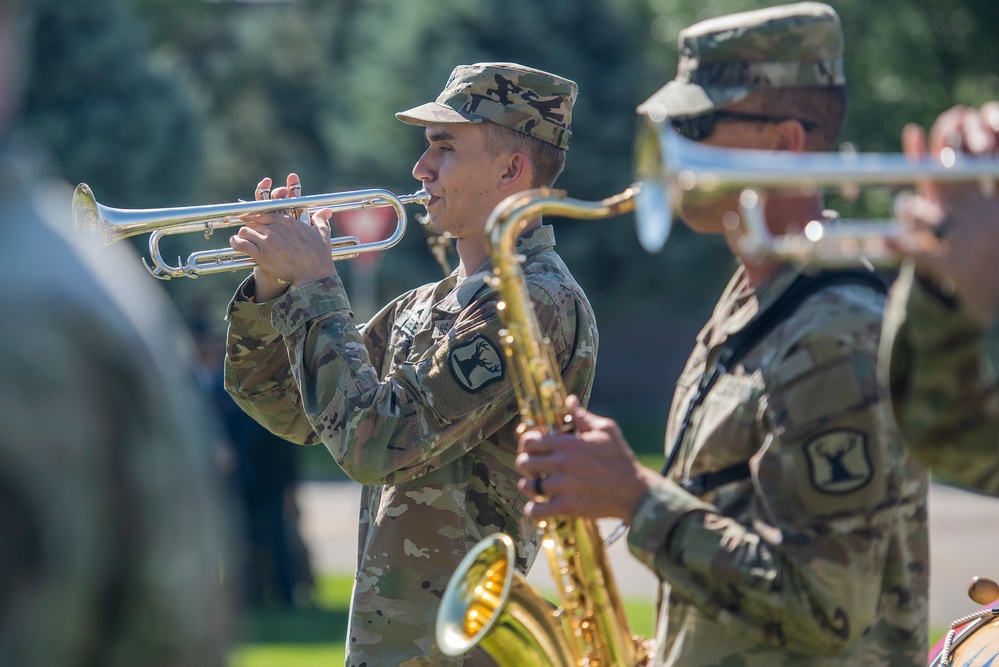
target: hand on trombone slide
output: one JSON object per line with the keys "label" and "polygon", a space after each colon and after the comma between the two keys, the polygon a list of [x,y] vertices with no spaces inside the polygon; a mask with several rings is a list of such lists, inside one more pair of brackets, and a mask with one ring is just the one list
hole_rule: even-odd
{"label": "hand on trombone slide", "polygon": [[[989,323],[999,315],[999,234],[999,200],[996,196],[994,180],[982,182],[920,183],[915,193],[900,196],[896,203],[896,216],[912,230],[918,242],[899,249],[914,258],[920,276],[934,284],[945,294],[952,293],[972,312]],[[902,138],[903,153],[910,157],[938,156],[944,162],[960,160],[960,154],[999,157],[999,102],[989,102],[978,109],[962,106],[953,107],[938,117],[928,135],[921,127],[910,125],[904,128]]]}
{"label": "hand on trombone slide", "polygon": [[[246,223],[230,239],[230,247],[249,256],[258,264],[254,269],[255,297],[258,301],[267,301],[283,294],[289,284],[306,284],[337,273],[330,252],[330,220],[333,210],[325,208],[314,211],[311,216],[291,207],[285,211],[245,215],[241,219]],[[272,190],[272,178],[263,178],[255,189],[255,200],[294,198],[301,194],[301,184],[297,173],[287,175],[286,185]]]}

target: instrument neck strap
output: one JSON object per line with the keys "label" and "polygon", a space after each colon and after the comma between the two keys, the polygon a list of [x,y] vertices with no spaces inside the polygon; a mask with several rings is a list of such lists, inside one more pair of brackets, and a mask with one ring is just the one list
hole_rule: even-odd
{"label": "instrument neck strap", "polygon": [[[720,376],[726,373],[779,324],[789,318],[808,297],[830,286],[848,284],[858,284],[868,286],[883,294],[887,293],[888,286],[884,279],[875,272],[858,269],[830,270],[812,274],[803,273],[769,306],[755,315],[742,329],[728,337],[711,368],[702,377],[696,392],[688,404],[685,415],[661,473],[665,478],[676,463],[685,434],[690,425],[693,413],[702,402]],[[743,462],[720,471],[704,473],[682,483],[683,488],[699,496],[723,484],[750,477],[748,462]]]}

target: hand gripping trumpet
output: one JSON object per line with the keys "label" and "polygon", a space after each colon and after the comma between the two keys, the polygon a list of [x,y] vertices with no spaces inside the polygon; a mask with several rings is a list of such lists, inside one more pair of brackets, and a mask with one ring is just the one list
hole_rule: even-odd
{"label": "hand gripping trumpet", "polygon": [[[561,518],[542,524],[543,543],[561,604],[556,610],[516,570],[512,538],[499,532],[479,542],[461,562],[444,593],[437,620],[437,641],[444,654],[459,655],[480,644],[503,667],[538,665],[545,667],[602,667],[646,664],[649,656],[642,640],[632,637],[596,524],[589,519]],[[515,377],[521,422],[519,430],[536,429],[549,432],[563,432],[573,428],[565,403],[566,394],[557,363],[539,328],[516,251],[516,241],[526,221],[544,214],[585,219],[612,217],[633,210],[637,187],[597,203],[568,199],[563,194],[545,189],[530,190],[508,198],[495,209],[487,225],[495,274],[491,281],[500,293],[499,313],[504,324],[501,341]]]}
{"label": "hand gripping trumpet", "polygon": [[367,208],[390,207],[396,211],[397,223],[394,232],[384,239],[363,244],[354,236],[337,237],[330,240],[332,257],[336,260],[352,258],[361,253],[382,251],[395,245],[403,238],[408,220],[404,206],[411,203],[426,205],[431,196],[425,189],[410,195],[397,196],[386,190],[374,189],[302,196],[285,199],[157,209],[118,209],[105,206],[97,202],[89,186],[80,183],[74,194],[72,216],[75,229],[102,247],[128,237],[151,232],[149,243],[151,265],[142,260],[148,271],[160,280],[183,277],[196,278],[202,275],[254,268],[257,264],[248,256],[229,248],[192,253],[183,264],[179,257],[176,265],[171,265],[164,259],[159,247],[160,240],[165,236],[199,232],[209,239],[215,230],[244,225],[243,216],[291,210],[300,217],[316,209],[331,208],[334,212]]}

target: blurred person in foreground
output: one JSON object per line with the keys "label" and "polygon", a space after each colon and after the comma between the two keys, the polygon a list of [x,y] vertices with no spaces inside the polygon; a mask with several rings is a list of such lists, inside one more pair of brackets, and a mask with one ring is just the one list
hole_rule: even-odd
{"label": "blurred person in foreground", "polygon": [[224,584],[229,560],[227,504],[211,458],[211,432],[217,426],[202,409],[193,378],[192,345],[170,301],[141,273],[139,258],[121,243],[98,255],[92,247],[79,245],[70,223],[69,188],[46,179],[35,152],[16,145],[12,130],[24,18],[15,4],[0,0],[0,279],[7,288],[0,297],[0,531],[0,664],[13,666],[98,665],[105,667],[220,667],[225,664],[233,618],[230,592]]}
{"label": "blurred person in foreground", "polygon": [[[434,627],[440,598],[462,557],[485,536],[502,531],[515,539],[518,569],[527,572],[539,548],[536,526],[522,514],[527,498],[518,490],[516,469],[518,408],[511,374],[502,350],[496,291],[484,281],[493,274],[484,232],[492,210],[509,195],[552,184],[561,171],[569,142],[571,113],[577,90],[574,81],[510,62],[457,66],[437,101],[396,114],[403,122],[423,127],[428,147],[412,170],[432,196],[426,210],[436,228],[456,239],[459,267],[445,280],[416,288],[392,300],[365,325],[356,323],[330,252],[329,210],[314,213],[311,226],[291,216],[273,215],[241,228],[231,244],[260,263],[230,303],[226,371],[227,388],[246,411],[283,438],[306,445],[323,443],[350,477],[363,484],[357,566],[347,638],[348,666],[476,665],[493,663],[481,647],[466,656],[446,658],[436,645]],[[586,400],[593,379],[597,342],[595,319],[585,295],[555,251],[553,229],[538,219],[531,221],[518,241],[526,280],[543,333],[549,339],[567,386]],[[299,180],[293,175],[271,195],[282,198]]]}
{"label": "blurred person in foreground", "polygon": [[[518,462],[523,490],[542,489],[526,510],[536,520],[554,516],[617,517],[629,525],[628,547],[662,582],[653,664],[690,667],[732,665],[912,666],[926,663],[928,579],[925,472],[907,469],[904,447],[890,427],[889,404],[875,374],[886,286],[867,271],[803,273],[791,264],[743,253],[736,192],[699,201],[683,200],[679,217],[696,232],[723,235],[740,263],[679,378],[667,424],[666,465],[661,474],[639,465],[615,421],[588,412],[571,399],[576,435],[523,434]],[[725,16],[697,23],[681,32],[679,74],[638,108],[643,114],[666,119],[682,136],[716,147],[800,152],[830,150],[838,139],[847,109],[840,22],[833,8],[819,3],[798,3]],[[775,235],[824,216],[822,196],[793,189],[766,192],[766,223]]]}
{"label": "blurred person in foreground", "polygon": [[[888,376],[897,422],[914,455],[930,466],[936,476],[972,490],[999,496],[999,385],[986,349],[999,317],[999,202],[994,191],[983,191],[978,182],[956,184],[922,184],[916,194],[899,199],[897,213],[909,225],[918,242],[904,245],[912,259],[905,263],[892,291],[885,324],[882,371]],[[961,154],[996,157],[999,153],[999,102],[990,102],[979,109],[957,106],[939,115],[928,136],[919,126],[907,126],[903,133],[903,151],[910,156],[956,154],[959,166]]]}

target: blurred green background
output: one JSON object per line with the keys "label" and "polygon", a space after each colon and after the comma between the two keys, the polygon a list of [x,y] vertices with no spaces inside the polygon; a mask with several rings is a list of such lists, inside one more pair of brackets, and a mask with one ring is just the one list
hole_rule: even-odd
{"label": "blurred green background", "polygon": [[[22,116],[24,131],[50,150],[54,167],[70,183],[89,182],[101,204],[126,208],[213,204],[250,198],[260,177],[300,173],[306,194],[376,187],[409,194],[418,188],[410,172],[425,143],[421,131],[396,121],[392,113],[435,98],[454,65],[489,60],[514,61],[554,71],[577,81],[580,88],[567,167],[557,185],[580,199],[598,199],[617,193],[631,182],[635,107],[675,73],[678,30],[696,20],[774,3],[746,0],[304,0],[242,2],[194,0],[32,0],[31,42]],[[561,253],[593,301],[602,335],[593,407],[622,421],[638,451],[659,452],[671,388],[698,330],[735,265],[718,239],[697,237],[677,225],[662,254],[649,255],[639,247],[630,217],[599,222],[555,221]],[[999,5],[992,0],[843,0],[832,3],[843,18],[852,106],[843,139],[864,151],[898,151],[900,130],[907,121],[928,125],[938,112],[955,103],[977,104],[999,96]],[[441,275],[416,224],[398,246],[384,254],[373,277],[342,265],[349,291],[362,279],[379,302]],[[205,319],[221,330],[224,307],[243,272],[162,284],[186,315]],[[889,197],[873,191],[850,203],[833,196],[829,203],[851,214],[885,215]],[[192,247],[225,247],[227,234],[219,234],[211,245],[197,245],[194,234],[176,238],[176,254],[186,256]],[[146,238],[131,240],[142,250]]]}
{"label": "blurred green background", "polygon": [[[410,171],[424,146],[422,131],[396,121],[392,113],[435,98],[455,65],[490,60],[515,61],[575,79],[580,88],[567,167],[557,185],[576,198],[599,199],[622,191],[631,181],[635,107],[675,74],[677,32],[696,20],[775,3],[755,0],[215,0],[27,0],[29,38],[20,130],[48,151],[53,171],[70,183],[87,182],[104,205],[126,208],[180,206],[250,200],[257,180],[297,171],[307,194],[376,187],[407,194],[419,188]],[[633,447],[657,468],[671,390],[698,330],[735,266],[719,240],[698,237],[677,226],[662,253],[650,256],[639,247],[630,217],[598,222],[554,220],[561,254],[591,298],[601,331],[599,363],[591,407],[620,421]],[[939,112],[955,103],[976,104],[999,97],[999,4],[992,0],[833,0],[843,21],[852,104],[843,139],[860,150],[896,152],[904,123],[930,124]],[[420,231],[414,224],[402,242],[383,256],[374,275],[341,265],[349,292],[358,293],[362,279],[379,302],[441,275]],[[184,315],[222,331],[224,308],[243,273],[161,283]],[[828,202],[848,215],[885,215],[891,193],[873,191],[851,202],[833,194]],[[335,465],[322,447],[301,452],[306,476],[336,476]],[[178,256],[207,245],[185,236],[175,242]],[[207,247],[226,247],[225,233]],[[128,241],[144,252],[145,237]]]}

